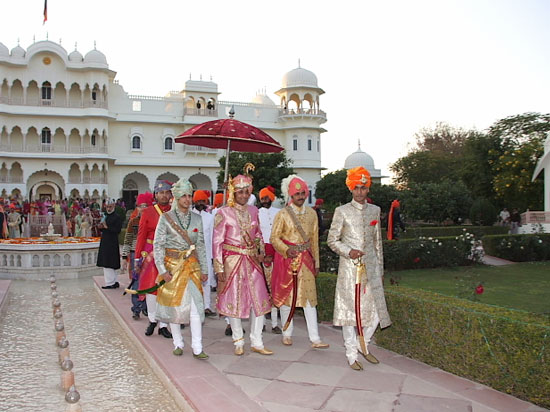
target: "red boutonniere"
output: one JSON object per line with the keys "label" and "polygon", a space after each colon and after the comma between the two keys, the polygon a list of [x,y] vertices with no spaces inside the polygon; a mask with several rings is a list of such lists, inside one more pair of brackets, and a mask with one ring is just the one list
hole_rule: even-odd
{"label": "red boutonniere", "polygon": [[484,288],[482,284],[480,284],[476,287],[475,291],[476,295],[477,293],[478,295],[483,294],[484,290]]}
{"label": "red boutonniere", "polygon": [[370,222],[370,226],[375,226],[378,222],[378,220],[373,220]]}
{"label": "red boutonniere", "polygon": [[194,228],[193,231],[194,232],[198,232],[198,228]]}

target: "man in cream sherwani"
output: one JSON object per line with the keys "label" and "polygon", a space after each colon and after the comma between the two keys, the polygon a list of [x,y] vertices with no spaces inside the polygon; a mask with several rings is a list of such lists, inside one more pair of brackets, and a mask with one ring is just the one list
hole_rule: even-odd
{"label": "man in cream sherwani", "polygon": [[380,222],[380,207],[367,203],[367,196],[371,182],[370,173],[362,167],[348,169],[346,183],[353,196],[352,202],[336,208],[327,240],[329,247],[340,256],[336,289],[333,325],[342,327],[346,354],[350,367],[355,370],[363,370],[363,365],[357,361],[358,352],[370,363],[375,364],[379,362],[371,353],[358,351],[359,345],[355,329],[357,324],[355,307],[356,293],[356,277],[359,263],[365,264],[366,276],[361,276],[359,297],[360,301],[360,313],[365,343],[368,344],[378,325],[384,328],[391,324],[385,301],[382,278],[383,274],[383,255]]}

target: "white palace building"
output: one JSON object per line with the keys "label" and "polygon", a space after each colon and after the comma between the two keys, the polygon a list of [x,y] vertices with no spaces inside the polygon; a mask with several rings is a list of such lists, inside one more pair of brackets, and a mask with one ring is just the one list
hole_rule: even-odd
{"label": "white palace building", "polygon": [[[187,80],[183,90],[170,92],[164,97],[129,95],[116,79],[116,72],[110,69],[105,55],[95,48],[83,56],[77,49],[69,53],[60,45],[51,41],[39,41],[24,49],[17,44],[11,51],[0,42],[0,197],[15,195],[31,200],[44,197],[54,199],[74,197],[89,198],[120,197],[131,202],[136,194],[150,190],[157,179],[176,180],[183,177],[189,179],[196,189],[218,190],[217,173],[220,169],[218,160],[226,151],[174,143],[175,137],[198,123],[227,117],[230,109],[234,105],[236,119],[261,128],[285,147],[287,156],[293,161],[294,170],[306,180],[313,194],[321,172],[321,133],[326,131],[320,126],[326,122],[326,113],[320,110],[319,98],[325,92],[319,87],[315,73],[299,67],[283,75],[281,88],[275,92],[280,99],[277,105],[264,93],[257,94],[249,103],[220,101],[218,85],[211,81]],[[309,204],[316,200],[311,195]]]}

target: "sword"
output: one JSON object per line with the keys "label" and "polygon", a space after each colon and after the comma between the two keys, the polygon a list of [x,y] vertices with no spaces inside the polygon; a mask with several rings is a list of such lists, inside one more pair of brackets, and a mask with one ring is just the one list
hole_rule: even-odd
{"label": "sword", "polygon": [[296,257],[292,259],[290,266],[291,266],[293,283],[293,294],[291,308],[288,318],[283,328],[283,331],[286,331],[290,325],[295,311],[296,305],[297,296],[298,288],[298,270],[300,266],[301,260],[300,262],[300,257]]}
{"label": "sword", "polygon": [[363,354],[367,355],[366,345],[363,330],[361,316],[361,282],[363,277],[366,277],[366,269],[365,265],[360,258],[352,260],[356,268],[355,295],[355,310],[357,330],[360,344]]}

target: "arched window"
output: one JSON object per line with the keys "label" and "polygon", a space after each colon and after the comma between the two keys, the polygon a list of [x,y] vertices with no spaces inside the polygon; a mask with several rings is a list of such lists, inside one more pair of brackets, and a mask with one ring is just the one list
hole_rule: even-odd
{"label": "arched window", "polygon": [[96,137],[96,133],[94,133],[96,132],[92,133],[91,138],[91,146],[96,146],[96,142],[97,138]]}
{"label": "arched window", "polygon": [[309,186],[308,189],[309,189],[308,200],[308,204],[312,204],[312,191],[313,191],[311,186]]}
{"label": "arched window", "polygon": [[312,140],[310,137],[308,140],[308,151],[312,151]]}
{"label": "arched window", "polygon": [[52,91],[51,84],[50,82],[46,81],[47,82],[43,82],[41,90],[42,98],[44,100],[51,100]]}
{"label": "arched window", "polygon": [[174,141],[172,137],[166,137],[164,140],[164,151],[166,151],[170,152],[174,151]]}
{"label": "arched window", "polygon": [[298,140],[299,139],[295,138],[293,140],[293,151],[297,151],[298,149]]}
{"label": "arched window", "polygon": [[41,134],[41,143],[44,144],[51,144],[51,132],[49,128],[43,128]]}
{"label": "arched window", "polygon": [[317,152],[320,152],[320,139],[317,139]]}
{"label": "arched window", "polygon": [[139,151],[143,150],[142,149],[141,141],[141,137],[136,135],[135,134],[132,138],[132,150]]}

